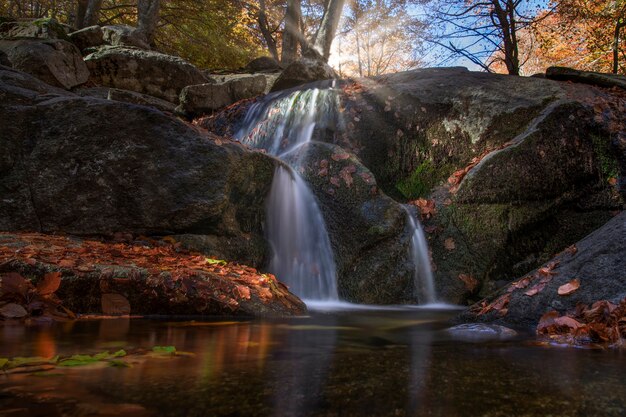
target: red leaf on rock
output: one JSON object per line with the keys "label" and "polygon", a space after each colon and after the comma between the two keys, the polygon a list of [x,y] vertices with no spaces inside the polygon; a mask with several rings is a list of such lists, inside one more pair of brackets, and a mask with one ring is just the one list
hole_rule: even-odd
{"label": "red leaf on rock", "polygon": [[455,250],[456,246],[455,247],[455,242],[453,238],[447,238],[446,240],[445,238],[444,245],[445,249],[449,251]]}
{"label": "red leaf on rock", "polygon": [[30,286],[30,282],[26,281],[20,274],[16,273],[8,273],[0,275],[0,294],[7,294],[11,293],[20,295],[24,297],[26,296],[27,291]]}
{"label": "red leaf on rock", "polygon": [[243,299],[249,300],[250,298],[250,290],[248,287],[241,285],[236,285],[235,290],[235,294],[236,294],[238,298]]}
{"label": "red leaf on rock", "polygon": [[571,294],[577,290],[580,286],[580,282],[578,279],[574,279],[569,282],[568,283],[563,285],[558,288],[558,294],[562,296]]}
{"label": "red leaf on rock", "polygon": [[57,291],[60,285],[61,281],[61,272],[52,272],[45,275],[43,279],[37,286],[37,292],[41,295],[47,295],[52,294]]}
{"label": "red leaf on rock", "polygon": [[546,283],[544,282],[540,282],[540,283],[534,286],[530,289],[524,293],[524,295],[531,296],[533,296],[537,294],[542,291],[545,287]]}
{"label": "red leaf on rock", "polygon": [[344,160],[350,158],[350,155],[346,153],[336,153],[331,156],[331,158],[335,161],[339,161]]}
{"label": "red leaf on rock", "polygon": [[465,288],[470,292],[473,292],[477,287],[480,283],[475,278],[468,274],[461,274],[457,277],[465,284]]}
{"label": "red leaf on rock", "polygon": [[427,219],[437,213],[436,209],[435,200],[420,199],[415,200],[411,201],[407,204],[412,204],[418,208],[423,219]]}
{"label": "red leaf on rock", "polygon": [[111,293],[103,294],[101,299],[102,313],[110,315],[128,315],[131,311],[131,307],[129,301],[123,295]]}

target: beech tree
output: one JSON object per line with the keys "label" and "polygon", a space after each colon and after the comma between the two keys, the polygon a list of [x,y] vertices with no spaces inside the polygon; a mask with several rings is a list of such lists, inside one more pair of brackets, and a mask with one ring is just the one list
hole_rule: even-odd
{"label": "beech tree", "polygon": [[102,7],[103,0],[79,0],[78,2],[75,20],[75,25],[78,29],[94,25],[98,23],[100,11]]}
{"label": "beech tree", "polygon": [[518,32],[523,29],[529,27],[537,22],[537,13],[540,9],[541,1],[534,2],[519,0],[452,0],[445,2],[425,1],[433,6],[429,17],[433,30],[428,40],[455,57],[461,56],[487,71],[493,71],[492,66],[497,62],[495,58],[502,60],[509,74],[520,75],[520,60],[518,44]]}
{"label": "beech tree", "polygon": [[156,31],[159,18],[160,0],[138,0],[137,5],[137,24],[138,30],[144,34],[151,45],[154,41],[155,31]]}
{"label": "beech tree", "polygon": [[420,40],[423,36],[422,31],[424,26],[422,22],[408,13],[408,8],[411,4],[405,0],[353,0],[347,8],[340,31],[337,37],[337,51],[341,55],[339,59],[334,61],[338,67],[339,73],[343,76],[374,76],[386,73],[406,70],[418,64],[416,57],[420,46]]}
{"label": "beech tree", "polygon": [[317,52],[321,54],[324,60],[328,60],[332,43],[335,37],[341,16],[345,0],[327,0],[323,16],[313,42],[313,46]]}

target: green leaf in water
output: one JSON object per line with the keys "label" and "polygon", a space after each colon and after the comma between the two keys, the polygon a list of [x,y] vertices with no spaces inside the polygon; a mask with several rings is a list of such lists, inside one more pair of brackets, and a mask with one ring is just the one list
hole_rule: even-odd
{"label": "green leaf in water", "polygon": [[[74,367],[90,365],[94,363],[98,362],[98,360],[87,355],[75,355],[68,359],[62,360],[58,365],[62,367]],[[77,356],[82,358],[74,358]]]}
{"label": "green leaf in water", "polygon": [[175,354],[177,349],[173,346],[154,346],[152,350],[154,353],[166,355],[169,354]]}
{"label": "green leaf in water", "polygon": [[8,361],[8,364],[6,364],[6,368],[9,369],[15,368],[23,366],[35,366],[45,364],[55,364],[58,360],[58,356],[50,359],[46,358],[38,357],[15,357]]}
{"label": "green leaf in water", "polygon": [[227,262],[224,260],[215,259],[209,258],[205,258],[207,263],[211,265],[223,265],[221,266],[227,265]]}
{"label": "green leaf in water", "polygon": [[8,358],[0,358],[0,369],[4,368],[5,365],[8,364],[9,360]]}
{"label": "green leaf in water", "polygon": [[118,367],[131,368],[132,366],[131,364],[125,361],[121,360],[111,360],[110,362],[110,366],[114,367]]}

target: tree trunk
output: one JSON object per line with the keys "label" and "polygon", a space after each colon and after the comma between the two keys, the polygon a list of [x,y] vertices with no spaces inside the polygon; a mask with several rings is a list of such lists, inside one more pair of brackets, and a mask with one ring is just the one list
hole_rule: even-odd
{"label": "tree trunk", "polygon": [[358,65],[359,77],[363,77],[363,70],[361,54],[361,49],[359,36],[358,29],[356,32],[356,39],[357,55]]}
{"label": "tree trunk", "polygon": [[289,64],[295,60],[297,55],[298,41],[300,37],[300,25],[301,7],[300,0],[288,0],[285,15],[285,26],[283,34],[282,51],[281,61],[285,64]]}
{"label": "tree trunk", "polygon": [[84,22],[86,12],[87,8],[88,0],[78,0],[77,3],[73,25],[77,29],[81,29],[85,27]]}
{"label": "tree trunk", "polygon": [[259,11],[257,17],[257,21],[261,32],[270,53],[275,60],[279,62],[279,57],[277,49],[276,41],[273,37],[269,28],[269,24],[267,19],[266,10],[266,5],[265,0],[260,0]]}
{"label": "tree trunk", "polygon": [[83,22],[84,27],[92,26],[97,24],[99,19],[99,15],[103,0],[89,0],[87,6],[84,17]]}
{"label": "tree trunk", "polygon": [[619,18],[616,23],[614,32],[613,49],[613,58],[612,73],[617,74],[619,69],[619,50],[620,36],[620,32],[623,27],[626,27],[626,22]]}
{"label": "tree trunk", "polygon": [[153,44],[157,25],[159,18],[160,0],[138,0],[138,13],[137,11],[138,30],[144,34],[151,45]]}
{"label": "tree trunk", "polygon": [[502,31],[502,36],[504,59],[507,70],[510,75],[519,75],[519,63],[515,15],[515,5],[513,0],[506,0],[504,9],[501,7],[500,0],[491,0],[494,7],[492,18],[492,23]]}
{"label": "tree trunk", "polygon": [[334,39],[341,15],[345,0],[328,0],[321,23],[315,36],[315,39],[313,47],[321,54],[326,61],[328,60],[333,39]]}

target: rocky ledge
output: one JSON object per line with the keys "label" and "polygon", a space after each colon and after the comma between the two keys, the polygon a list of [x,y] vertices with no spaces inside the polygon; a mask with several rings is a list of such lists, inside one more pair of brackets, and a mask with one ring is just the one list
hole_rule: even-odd
{"label": "rocky ledge", "polygon": [[241,316],[283,316],[305,314],[306,306],[271,274],[262,274],[253,268],[188,251],[172,240],[157,241],[146,238],[128,243],[118,243],[33,233],[0,233],[0,316],[6,319],[27,317],[36,320],[72,318],[75,314],[140,315],[218,315]]}

